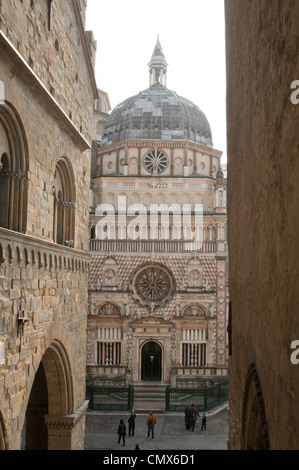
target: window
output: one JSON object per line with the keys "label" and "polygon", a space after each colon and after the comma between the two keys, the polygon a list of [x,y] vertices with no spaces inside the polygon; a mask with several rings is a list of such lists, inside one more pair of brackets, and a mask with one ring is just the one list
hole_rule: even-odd
{"label": "window", "polygon": [[5,102],[2,105],[0,101],[0,226],[18,232],[26,232],[27,210],[28,176],[28,150],[26,138],[21,120],[13,106]]}
{"label": "window", "polygon": [[75,215],[75,181],[72,168],[67,159],[63,158],[57,163],[54,178],[53,192],[54,200],[54,225],[53,230],[54,234],[53,238],[55,243],[62,244],[72,247],[74,246],[74,239],[75,233],[74,229]]}
{"label": "window", "polygon": [[171,300],[175,287],[175,281],[173,276],[166,266],[155,264],[150,264],[137,269],[131,281],[131,286],[130,290],[135,301],[144,306],[151,308],[161,307]]}
{"label": "window", "polygon": [[120,365],[121,363],[121,342],[113,342],[115,341],[108,342],[104,341],[106,342],[98,342],[98,361],[97,361],[99,365]]}
{"label": "window", "polygon": [[182,366],[186,366],[188,367],[193,366],[204,367],[206,364],[206,343],[182,343]]}
{"label": "window", "polygon": [[154,175],[158,175],[164,172],[167,167],[168,163],[168,160],[164,153],[162,152],[158,149],[153,149],[152,151],[147,154],[144,160],[144,165],[147,171],[152,174]]}
{"label": "window", "polygon": [[206,364],[206,342],[208,339],[208,329],[188,329],[186,328],[181,331],[182,346],[181,351],[182,352],[181,361],[182,366],[193,367],[191,366],[204,367]]}
{"label": "window", "polygon": [[48,6],[48,30],[52,29],[51,28],[51,12],[52,0],[47,0]]}

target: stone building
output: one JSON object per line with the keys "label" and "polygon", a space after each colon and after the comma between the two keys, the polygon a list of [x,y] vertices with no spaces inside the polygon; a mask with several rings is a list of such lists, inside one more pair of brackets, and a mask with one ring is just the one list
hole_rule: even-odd
{"label": "stone building", "polygon": [[298,234],[299,167],[298,156],[299,102],[298,98],[299,42],[299,3],[295,1],[249,2],[245,0],[226,0],[225,5],[226,17],[227,80],[228,180],[228,235],[230,259],[229,280],[231,309],[229,374],[230,386],[229,427],[229,448],[241,449],[299,450],[299,382],[298,347],[299,343]]}
{"label": "stone building", "polygon": [[84,31],[86,0],[47,1],[18,0],[0,3],[0,194],[0,449],[81,449],[83,445],[86,403],[85,398],[87,295],[88,281],[88,232],[91,138],[94,100],[98,97],[93,68],[96,47],[91,34]]}
{"label": "stone building", "polygon": [[221,152],[213,147],[210,125],[204,113],[193,103],[167,88],[167,63],[158,37],[149,66],[149,88],[117,105],[107,118],[101,142],[93,156],[92,169],[92,212],[90,218],[91,239],[90,244],[91,253],[89,285],[87,385],[135,385],[152,382],[176,387],[198,385],[200,380],[222,377],[227,374],[227,336],[226,332],[227,310],[226,180],[221,169]]}

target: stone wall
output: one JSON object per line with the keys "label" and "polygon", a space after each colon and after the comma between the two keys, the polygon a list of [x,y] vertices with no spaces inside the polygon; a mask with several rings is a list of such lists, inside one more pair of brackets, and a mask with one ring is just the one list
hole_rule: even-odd
{"label": "stone wall", "polygon": [[82,66],[82,57],[87,54],[91,55],[90,49],[87,48],[84,28],[86,1],[82,2],[81,6],[75,1],[66,0],[62,3],[53,0],[50,11],[48,7],[48,0],[17,0],[13,2],[1,2],[0,8],[1,22],[1,30],[55,99],[80,132],[90,141],[92,133],[90,104],[91,80],[94,80],[92,67]]}
{"label": "stone wall", "polygon": [[[0,67],[0,79],[4,94],[0,107],[0,129],[8,137],[0,142],[2,162],[5,151],[8,167],[0,171],[1,181],[9,180],[10,188],[20,187],[9,200],[11,213],[23,210],[25,223],[18,232],[5,225],[0,230],[0,449],[20,449],[22,433],[26,429],[26,449],[82,449],[85,423],[86,326],[88,298],[88,229],[90,174],[90,155],[93,109],[96,88],[83,25],[85,1],[52,2],[51,23],[48,28],[48,1],[17,0],[13,2],[1,2],[0,9],[1,20],[0,41],[1,50]],[[67,247],[64,240],[55,244],[55,226],[66,225],[68,213],[72,214],[68,222],[74,237]],[[66,198],[61,203],[54,190],[56,186],[65,190]],[[65,208],[64,216],[55,220],[55,204]],[[61,180],[57,183],[58,167],[61,172]],[[37,387],[37,380],[44,386]]]}
{"label": "stone wall", "polygon": [[[298,180],[299,176],[298,151],[299,106],[291,103],[291,83],[298,78],[299,62],[299,5],[297,1],[265,1],[229,0],[225,2],[226,17],[228,155],[228,184],[229,242],[230,264],[229,272],[230,298],[232,310],[232,354],[229,361],[230,379],[230,397],[229,440],[231,449],[248,448],[258,441],[263,448],[280,449],[298,449],[298,397],[299,391],[298,366],[291,363],[291,341],[299,339],[298,298]],[[262,439],[253,436],[249,421],[254,411],[259,417],[257,423]],[[249,401],[252,389],[247,380],[250,374],[255,384],[255,393],[258,409],[254,410]]]}
{"label": "stone wall", "polygon": [[[0,305],[1,309],[0,332],[0,339],[3,346],[3,355],[0,359],[0,390],[1,412],[7,434],[7,444],[10,449],[18,449],[20,445],[20,438],[34,376],[49,345],[54,341],[59,341],[66,352],[69,362],[72,376],[74,397],[73,409],[78,410],[84,400],[85,382],[86,316],[87,318],[86,297],[88,278],[88,256],[83,252],[53,245],[32,237],[0,229],[0,246],[2,254],[2,261],[0,267]],[[26,319],[24,330],[20,329],[23,323],[18,321],[21,310]]]}

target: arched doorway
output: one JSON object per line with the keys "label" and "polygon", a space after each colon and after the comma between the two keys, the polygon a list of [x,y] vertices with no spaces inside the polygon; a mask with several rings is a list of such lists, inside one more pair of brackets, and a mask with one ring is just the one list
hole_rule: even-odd
{"label": "arched doorway", "polygon": [[51,426],[49,432],[49,418],[55,419],[59,424],[59,420],[72,413],[73,407],[73,396],[70,367],[63,347],[58,341],[54,341],[47,349],[37,370],[31,390],[28,402],[22,436],[22,448],[28,450],[70,450],[69,446],[65,446],[66,438],[63,445],[60,433],[59,426],[55,427]]}
{"label": "arched doorway", "polygon": [[148,341],[143,345],[141,353],[142,358],[141,365],[141,380],[146,381],[161,381],[162,373],[162,349],[160,345],[156,342],[152,341]]}

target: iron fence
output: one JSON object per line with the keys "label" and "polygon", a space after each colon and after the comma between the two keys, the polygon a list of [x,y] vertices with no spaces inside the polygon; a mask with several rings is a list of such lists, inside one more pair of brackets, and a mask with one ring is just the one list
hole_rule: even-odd
{"label": "iron fence", "polygon": [[107,410],[126,411],[131,410],[133,406],[134,396],[134,390],[133,386],[123,387],[99,387],[87,386],[86,391],[86,397],[89,402],[89,410]]}
{"label": "iron fence", "polygon": [[187,405],[191,405],[194,404],[198,411],[202,412],[211,410],[220,405],[228,401],[229,390],[228,379],[224,379],[212,385],[199,388],[175,388],[168,386],[166,389],[166,411],[184,411]]}
{"label": "iron fence", "polygon": [[[223,379],[214,384],[209,386],[203,386],[199,388],[192,387],[186,388],[174,388],[170,386],[166,386],[165,403],[165,408],[166,412],[171,411],[183,412],[187,405],[194,404],[199,412],[209,411],[228,401],[229,391],[228,379]],[[127,387],[103,387],[87,386],[86,391],[86,397],[89,402],[89,409],[92,410],[130,411],[134,406],[134,386],[131,385]]]}

